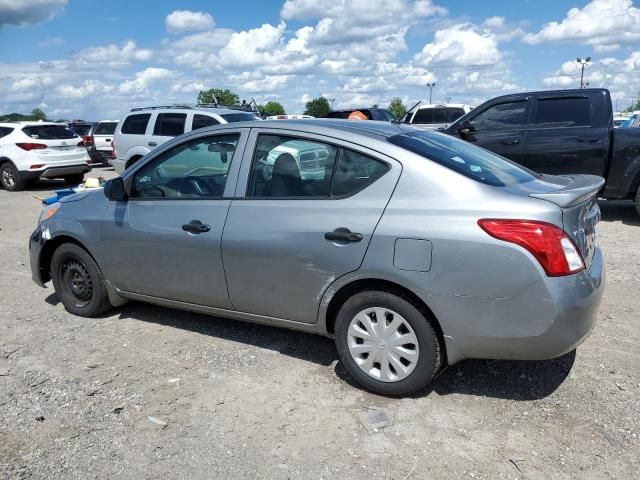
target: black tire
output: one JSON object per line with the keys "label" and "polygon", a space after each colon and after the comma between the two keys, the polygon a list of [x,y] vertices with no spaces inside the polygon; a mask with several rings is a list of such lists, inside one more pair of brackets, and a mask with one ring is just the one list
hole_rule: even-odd
{"label": "black tire", "polygon": [[59,298],[68,312],[83,317],[94,317],[104,312],[112,307],[109,301],[105,281],[101,271],[91,256],[82,248],[75,244],[67,243],[58,247],[53,254],[51,265],[51,275],[54,287]]}
{"label": "black tire", "polygon": [[640,216],[640,186],[635,197],[635,206],[638,213]]}
{"label": "black tire", "polygon": [[26,182],[22,177],[16,167],[10,162],[7,161],[0,166],[0,183],[5,190],[10,191],[20,191],[24,189]]}
{"label": "black tire", "polygon": [[[400,396],[415,393],[425,388],[433,378],[440,368],[442,360],[441,348],[435,331],[431,324],[432,319],[428,318],[410,301],[395,293],[381,290],[360,292],[348,299],[342,306],[338,314],[335,325],[335,341],[339,356],[348,373],[361,385],[367,390],[380,394],[392,396]],[[352,357],[348,345],[348,330],[352,319],[361,311],[372,307],[382,307],[396,312],[406,320],[414,331],[419,343],[419,356],[414,369],[406,378],[393,382],[384,382],[371,377],[359,367]]]}
{"label": "black tire", "polygon": [[73,175],[69,175],[64,177],[64,182],[70,185],[76,185],[81,184],[84,180],[84,174],[75,174]]}

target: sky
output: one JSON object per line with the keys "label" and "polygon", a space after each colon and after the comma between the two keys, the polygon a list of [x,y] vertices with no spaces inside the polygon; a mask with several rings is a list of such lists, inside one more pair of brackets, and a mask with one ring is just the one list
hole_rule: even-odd
{"label": "sky", "polygon": [[435,83],[432,101],[478,104],[495,96],[521,91],[579,87],[581,69],[575,58],[591,56],[584,73],[588,86],[609,88],[616,108],[625,109],[640,92],[640,6],[632,0],[512,0],[456,1],[435,0],[156,0],[0,0],[0,113],[29,112],[38,106],[52,118],[99,120],[118,119],[132,107],[195,102],[200,89],[229,88],[248,100],[281,102],[289,113],[302,113],[306,101],[323,94],[337,108],[385,105],[395,96],[409,105],[429,97],[428,83]]}

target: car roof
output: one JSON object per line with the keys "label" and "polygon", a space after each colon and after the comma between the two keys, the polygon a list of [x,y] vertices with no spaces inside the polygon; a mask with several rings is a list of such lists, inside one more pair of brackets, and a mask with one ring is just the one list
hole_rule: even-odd
{"label": "car roof", "polygon": [[52,125],[63,126],[68,126],[64,123],[54,122],[29,121],[17,121],[15,122],[0,122],[0,126],[15,128],[17,127],[40,126],[48,126]]}
{"label": "car roof", "polygon": [[444,107],[451,108],[466,108],[464,107],[472,108],[472,105],[460,103],[449,103],[445,104],[425,104],[421,105],[418,107],[419,109],[436,108],[440,108]]}
{"label": "car roof", "polygon": [[189,106],[180,106],[155,106],[135,108],[131,109],[127,114],[127,115],[143,113],[154,111],[161,113],[184,113],[192,111],[202,113],[211,113],[219,115],[238,113],[246,113],[258,115],[258,113],[250,110],[239,109],[210,106],[197,106],[193,107]]}

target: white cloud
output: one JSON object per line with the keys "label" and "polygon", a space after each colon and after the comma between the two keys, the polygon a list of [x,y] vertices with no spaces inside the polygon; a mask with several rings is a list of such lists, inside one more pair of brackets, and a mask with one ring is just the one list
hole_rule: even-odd
{"label": "white cloud", "polygon": [[88,48],[77,53],[75,58],[79,63],[103,67],[105,64],[111,68],[121,68],[129,65],[136,60],[142,62],[151,60],[153,53],[151,50],[138,48],[134,41],[130,40],[125,42],[120,46],[113,44],[105,46]]}
{"label": "white cloud", "polygon": [[502,60],[503,55],[498,46],[498,40],[493,33],[486,31],[480,31],[472,24],[466,23],[451,26],[435,32],[434,41],[425,45],[422,51],[415,56],[414,60],[416,64],[425,66],[441,64],[446,64],[465,67],[496,64]]}
{"label": "white cloud", "polygon": [[171,33],[180,33],[210,29],[214,27],[215,23],[213,18],[209,13],[186,10],[175,10],[166,17],[165,22],[166,30]]}
{"label": "white cloud", "polygon": [[11,25],[19,26],[38,23],[49,20],[61,12],[67,4],[67,0],[0,0],[0,27]]}
{"label": "white cloud", "polygon": [[164,68],[150,67],[142,71],[136,73],[135,79],[126,81],[120,85],[119,89],[120,93],[143,93],[148,92],[148,88],[152,85],[162,80],[165,80],[174,76],[173,72]]}
{"label": "white cloud", "polygon": [[547,24],[537,33],[530,33],[524,36],[523,40],[530,44],[536,44],[553,41],[578,41],[590,45],[606,47],[624,43],[640,42],[640,9],[633,6],[632,0],[594,0],[583,8],[573,8],[568,11],[565,18],[560,22],[551,22]]}

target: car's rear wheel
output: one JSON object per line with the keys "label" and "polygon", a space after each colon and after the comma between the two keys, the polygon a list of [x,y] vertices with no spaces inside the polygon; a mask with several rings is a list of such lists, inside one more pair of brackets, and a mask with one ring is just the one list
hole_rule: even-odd
{"label": "car's rear wheel", "polygon": [[638,213],[640,216],[640,187],[639,187],[635,197],[635,206]]}
{"label": "car's rear wheel", "polygon": [[335,340],[339,356],[346,369],[353,378],[366,389],[378,393],[388,395],[407,395],[423,389],[432,379],[439,369],[442,361],[439,341],[430,319],[408,300],[399,295],[385,291],[365,291],[357,294],[346,301],[339,311],[335,326]]}
{"label": "car's rear wheel", "polygon": [[81,184],[84,180],[84,174],[76,174],[74,175],[69,175],[64,177],[65,184],[66,183],[70,185],[76,185]]}
{"label": "car's rear wheel", "polygon": [[51,265],[51,275],[56,292],[67,311],[76,315],[86,317],[93,317],[102,313],[112,307],[108,298],[105,280],[98,266],[91,256],[82,248],[76,244],[66,243],[56,249],[53,255]]}
{"label": "car's rear wheel", "polygon": [[7,161],[0,166],[0,183],[5,190],[12,191],[19,191],[23,189],[26,183],[15,166],[11,163]]}

